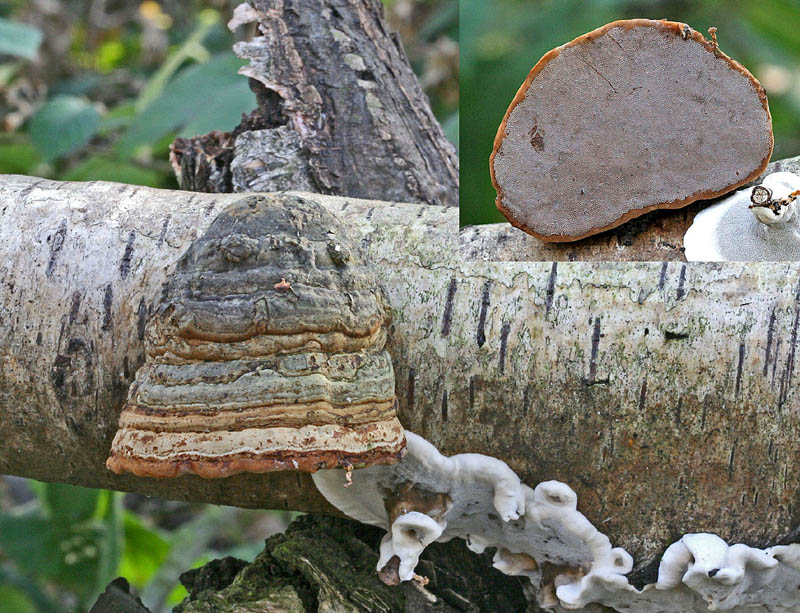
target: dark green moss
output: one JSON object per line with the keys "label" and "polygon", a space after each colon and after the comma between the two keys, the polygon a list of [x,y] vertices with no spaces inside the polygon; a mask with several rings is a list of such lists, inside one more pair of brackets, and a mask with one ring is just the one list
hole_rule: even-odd
{"label": "dark green moss", "polygon": [[[409,582],[393,588],[380,582],[376,572],[378,544],[385,531],[337,517],[305,515],[295,520],[284,533],[267,538],[265,549],[230,582],[227,573],[231,565],[213,562],[186,578],[191,596],[174,610],[178,613],[243,613],[256,610],[290,612],[344,611],[365,612],[442,612],[467,611],[476,612],[525,611],[526,603],[519,579],[505,576],[491,567],[491,552],[478,556],[470,552],[460,540],[432,544],[422,555],[417,571],[429,579],[428,598]],[[200,584],[209,588],[198,591]],[[220,589],[220,583],[230,583]]]}

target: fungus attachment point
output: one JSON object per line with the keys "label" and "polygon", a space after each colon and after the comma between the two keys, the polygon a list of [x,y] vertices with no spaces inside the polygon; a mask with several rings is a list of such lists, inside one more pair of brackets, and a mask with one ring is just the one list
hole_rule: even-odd
{"label": "fungus attachment point", "polygon": [[719,57],[720,50],[718,45],[716,33],[718,29],[713,26],[708,28],[708,32],[712,39],[712,43],[713,49],[715,56]]}
{"label": "fungus attachment point", "polygon": [[[386,298],[349,240],[341,234],[336,218],[319,205],[292,195],[248,196],[227,207],[178,261],[145,328],[146,363],[138,370],[122,412],[107,463],[110,470],[150,477],[173,477],[187,472],[210,478],[238,473],[362,466],[394,462],[401,457],[405,445],[404,432],[396,416],[393,368],[384,344],[391,313]],[[336,235],[337,257],[332,259],[328,248],[332,233]]]}
{"label": "fungus attachment point", "polygon": [[767,165],[773,146],[771,122],[765,90],[745,68],[718,50],[715,31],[710,41],[684,23],[636,19],[612,22],[547,53],[530,72],[511,103],[498,130],[490,160],[492,180],[497,192],[496,205],[513,225],[547,242],[573,241],[607,230],[655,209],[681,207],[700,199],[714,198],[758,177]]}
{"label": "fungus attachment point", "polygon": [[685,254],[688,261],[775,261],[800,260],[800,216],[796,215],[797,199],[800,194],[800,176],[787,172],[777,172],[766,176],[761,185],[743,189],[699,212],[684,237]]}

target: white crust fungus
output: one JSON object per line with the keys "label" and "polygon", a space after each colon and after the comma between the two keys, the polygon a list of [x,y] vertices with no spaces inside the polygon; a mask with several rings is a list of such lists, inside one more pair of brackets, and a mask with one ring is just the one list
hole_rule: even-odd
{"label": "white crust fungus", "polygon": [[[796,213],[797,202],[791,195],[800,188],[800,176],[789,172],[777,172],[766,176],[761,185],[740,190],[698,213],[684,237],[685,256],[688,261],[800,261],[800,217]],[[769,190],[773,206],[752,206],[753,190],[758,190],[763,186]]]}
{"label": "white crust fungus", "polygon": [[406,431],[408,454],[394,466],[374,466],[356,471],[348,489],[343,470],[323,470],[312,475],[315,484],[328,501],[350,517],[388,530],[381,544],[377,570],[387,583],[411,580],[420,554],[430,542],[462,538],[475,553],[495,546],[494,566],[506,574],[527,576],[534,587],[540,607],[577,610],[594,602],[618,610],[652,613],[722,610],[744,612],[767,611],[781,612],[800,611],[800,544],[760,549],[741,544],[730,545],[713,534],[688,534],[666,549],[660,563],[657,582],[640,590],[630,584],[627,575],[633,568],[633,556],[612,544],[577,508],[577,494],[567,485],[557,481],[545,481],[531,489],[501,460],[477,454],[463,454],[447,457],[418,435]]}

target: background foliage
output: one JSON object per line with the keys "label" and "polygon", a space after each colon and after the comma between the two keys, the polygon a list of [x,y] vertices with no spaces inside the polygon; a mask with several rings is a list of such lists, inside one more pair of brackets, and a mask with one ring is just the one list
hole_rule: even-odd
{"label": "background foliage", "polygon": [[[173,0],[130,2],[119,0],[0,0],[0,173],[19,173],[63,180],[106,180],[157,187],[178,188],[167,155],[173,138],[231,129],[257,104],[245,78],[236,74],[242,63],[230,50],[235,39],[254,35],[251,27],[231,35],[225,26],[238,0]],[[177,578],[185,570],[229,554],[250,561],[263,547],[264,538],[285,528],[293,514],[283,512],[255,511],[146,498],[139,496],[0,476],[0,610],[4,613],[52,613],[88,610],[111,579],[124,575],[153,613],[169,610],[186,595]],[[458,0],[384,0],[391,27],[401,33],[410,60],[449,138],[458,142]]]}
{"label": "background foliage", "polygon": [[460,208],[462,225],[506,221],[493,205],[496,195],[489,178],[488,161],[497,129],[510,102],[531,68],[546,52],[610,21],[628,18],[668,19],[685,22],[705,35],[710,26],[717,26],[720,49],[746,66],[763,84],[768,94],[775,136],[774,160],[800,154],[800,0],[701,0],[461,0],[461,49],[462,141],[467,144],[461,150]]}

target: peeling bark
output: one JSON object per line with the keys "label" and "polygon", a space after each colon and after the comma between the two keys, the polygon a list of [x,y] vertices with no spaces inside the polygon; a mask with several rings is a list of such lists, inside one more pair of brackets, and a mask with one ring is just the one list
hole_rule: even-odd
{"label": "peeling bark", "polygon": [[[529,485],[553,478],[569,484],[578,494],[579,510],[637,559],[634,581],[647,579],[648,564],[681,534],[706,530],[730,541],[762,546],[796,538],[800,501],[800,461],[794,451],[800,422],[797,359],[800,312],[800,264],[560,263],[460,263],[453,252],[457,210],[439,207],[402,205],[309,195],[333,211],[372,264],[395,312],[387,346],[394,362],[402,425],[432,441],[443,453],[478,452],[504,459]],[[128,386],[143,358],[142,322],[179,257],[236,195],[194,194],[102,183],[59,183],[24,177],[4,177],[0,183],[0,414],[0,472],[171,497],[255,507],[331,511],[306,478],[290,473],[239,476],[212,482],[190,477],[161,481],[114,476],[103,467]]]}
{"label": "peeling bark", "polygon": [[400,38],[386,29],[381,2],[374,0],[254,0],[237,8],[231,26],[256,20],[261,35],[251,41],[237,43],[235,51],[251,63],[242,69],[258,99],[258,108],[229,135],[214,134],[176,141],[171,155],[182,188],[198,191],[274,191],[291,189],[364,198],[454,206],[458,205],[458,164],[454,147],[447,141],[406,58]]}

